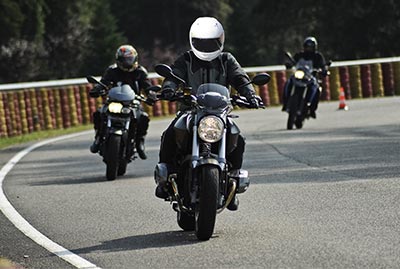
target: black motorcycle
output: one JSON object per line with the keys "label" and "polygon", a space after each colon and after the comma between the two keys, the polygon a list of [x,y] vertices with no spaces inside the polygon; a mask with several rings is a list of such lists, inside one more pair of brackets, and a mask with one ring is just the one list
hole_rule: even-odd
{"label": "black motorcycle", "polygon": [[[288,114],[287,129],[289,130],[293,129],[293,125],[295,125],[297,129],[301,129],[303,127],[305,119],[309,119],[310,115],[310,103],[306,100],[310,99],[308,86],[315,80],[320,86],[321,82],[321,69],[313,69],[313,65],[312,61],[308,61],[304,59],[300,59],[297,63],[293,58],[290,53],[286,52],[285,54],[294,66],[294,71],[293,75],[289,78],[287,83],[291,83],[292,86],[289,90],[288,95],[287,110]],[[321,92],[321,87],[319,86],[319,91]],[[328,66],[332,63],[329,61]]]}
{"label": "black motorcycle", "polygon": [[[137,122],[140,116],[140,103],[145,102],[152,105],[152,102],[140,95],[135,94],[134,90],[127,84],[117,83],[109,88],[105,85],[91,76],[87,77],[88,82],[101,85],[104,89],[108,89],[106,101],[100,109],[100,113],[102,120],[102,126],[104,129],[100,130],[100,146],[99,153],[102,157],[106,165],[106,176],[107,180],[114,180],[118,176],[124,175],[126,172],[127,164],[136,158],[136,150],[135,143]],[[146,90],[155,92],[161,89],[159,86],[153,86]]]}
{"label": "black motorcycle", "polygon": [[[251,107],[244,97],[236,96],[230,98],[229,90],[222,85],[211,83],[203,84],[197,89],[195,94],[191,94],[191,89],[186,87],[186,83],[174,74],[169,66],[163,65],[157,65],[155,71],[165,78],[173,78],[181,83],[180,87],[172,101],[179,102],[188,109],[180,115],[174,127],[179,155],[176,161],[176,170],[161,163],[155,167],[155,177],[156,183],[165,182],[170,196],[166,200],[171,202],[174,209],[177,213],[177,223],[185,231],[195,230],[196,235],[199,240],[207,240],[212,236],[216,219],[216,214],[222,212],[231,201],[236,193],[242,193],[246,191],[250,183],[247,171],[242,170],[234,175],[230,174],[230,165],[226,158],[227,153],[231,152],[235,147],[240,131],[232,120],[235,116],[230,113],[235,105],[246,107]],[[250,82],[259,85],[266,84],[271,77],[267,74],[259,74]],[[161,94],[160,99],[164,99]]]}

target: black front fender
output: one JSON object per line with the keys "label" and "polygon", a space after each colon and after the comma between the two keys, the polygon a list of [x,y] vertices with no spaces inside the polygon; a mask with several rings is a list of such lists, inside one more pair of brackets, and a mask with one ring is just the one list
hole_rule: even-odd
{"label": "black front fender", "polygon": [[217,167],[220,173],[221,173],[221,169],[220,164],[216,159],[212,158],[202,158],[198,160],[197,163],[196,169],[198,169],[203,166],[206,165],[211,165]]}

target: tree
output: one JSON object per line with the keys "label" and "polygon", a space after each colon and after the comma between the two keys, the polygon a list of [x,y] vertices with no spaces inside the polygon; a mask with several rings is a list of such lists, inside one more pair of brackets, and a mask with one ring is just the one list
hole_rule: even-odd
{"label": "tree", "polygon": [[44,26],[43,19],[45,15],[46,6],[43,0],[33,1],[25,0],[21,0],[17,2],[5,0],[0,3],[0,21],[1,25],[0,30],[0,74],[1,72],[0,82],[11,82],[31,80],[39,76],[41,72],[41,64],[44,53],[42,44],[44,31]]}
{"label": "tree", "polygon": [[84,59],[81,74],[85,75],[90,74],[101,75],[107,67],[115,61],[115,53],[118,47],[124,43],[126,43],[126,38],[120,33],[117,30],[116,20],[110,12],[110,5],[108,0],[98,0],[94,6],[93,15],[90,21],[90,26],[88,34],[90,38],[85,47]]}
{"label": "tree", "polygon": [[140,59],[143,64],[150,67],[155,63],[162,61],[169,63],[188,48],[189,44],[188,37],[190,26],[197,17],[202,16],[216,16],[223,24],[231,11],[229,0],[216,1],[212,0],[195,1],[175,0],[166,1],[160,0],[155,0],[151,1],[143,0],[128,1],[124,0],[114,0],[111,5],[111,9],[118,22],[118,26],[127,38],[129,43],[136,47],[140,53]]}

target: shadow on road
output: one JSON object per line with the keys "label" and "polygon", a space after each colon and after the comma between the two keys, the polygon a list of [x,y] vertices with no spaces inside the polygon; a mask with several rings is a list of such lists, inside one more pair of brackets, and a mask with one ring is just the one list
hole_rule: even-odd
{"label": "shadow on road", "polygon": [[164,232],[141,235],[132,236],[103,242],[99,245],[71,250],[73,253],[79,254],[83,254],[95,252],[113,252],[144,249],[151,248],[158,248],[179,246],[200,243],[195,236],[194,232],[174,231],[167,231],[169,232]]}
{"label": "shadow on road", "polygon": [[48,180],[33,182],[28,185],[32,186],[38,186],[59,185],[67,185],[82,184],[86,184],[103,182],[107,182],[107,181],[104,175],[96,175],[92,177],[72,178],[68,178],[58,179]]}

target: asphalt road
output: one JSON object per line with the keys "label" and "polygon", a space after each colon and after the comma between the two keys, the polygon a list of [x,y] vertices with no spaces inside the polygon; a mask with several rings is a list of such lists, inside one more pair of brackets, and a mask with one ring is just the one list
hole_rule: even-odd
{"label": "asphalt road", "polygon": [[[25,156],[5,178],[4,190],[9,200],[25,219],[50,239],[102,268],[400,268],[400,97],[347,101],[350,111],[337,111],[337,102],[321,104],[317,120],[308,121],[302,130],[285,131],[287,116],[277,108],[236,112],[241,116],[237,121],[247,139],[244,167],[249,170],[252,179],[250,189],[239,197],[241,206],[237,212],[225,211],[218,216],[213,239],[200,243],[192,232],[182,232],[176,224],[176,217],[169,204],[154,197],[153,169],[157,161],[160,134],[170,120],[152,121],[147,142],[149,160],[138,160],[128,166],[127,175],[109,183],[104,178],[105,167],[98,156],[89,153],[88,148],[93,135],[84,135],[44,146]],[[0,214],[0,255],[10,258],[27,268],[75,268],[37,245],[20,233]],[[0,160],[3,165],[18,149],[0,151]]]}

